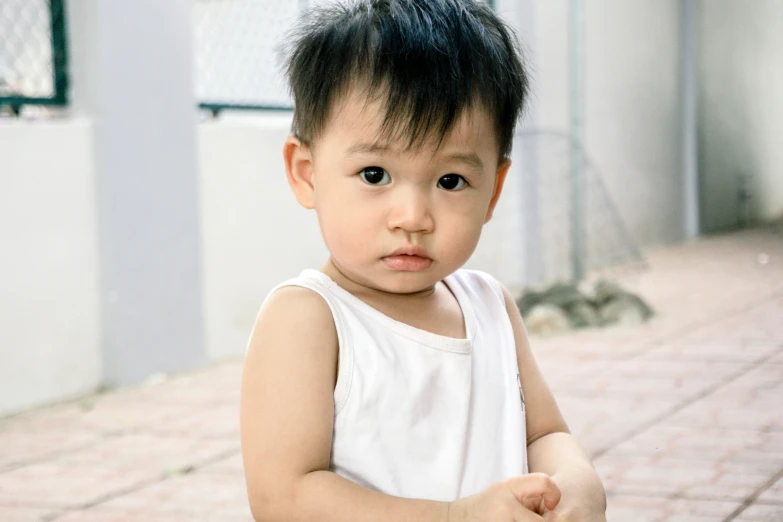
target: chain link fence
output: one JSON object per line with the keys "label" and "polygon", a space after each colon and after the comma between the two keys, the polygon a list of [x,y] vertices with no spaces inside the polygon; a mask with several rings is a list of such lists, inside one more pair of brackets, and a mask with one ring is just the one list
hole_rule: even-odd
{"label": "chain link fence", "polygon": [[585,152],[581,153],[583,183],[576,194],[571,163],[573,145],[579,147],[568,133],[548,130],[531,130],[518,133],[515,138],[518,146],[529,153],[524,168],[534,171],[531,187],[534,210],[531,218],[535,221],[531,227],[537,237],[532,238],[532,244],[536,245],[532,283],[542,284],[579,280],[584,273],[594,277],[622,270],[640,271],[646,269],[646,263],[637,244],[627,229],[603,180],[602,173]]}
{"label": "chain link fence", "polygon": [[196,94],[201,107],[216,112],[223,109],[291,109],[291,102],[280,70],[277,52],[285,34],[295,21],[301,10],[308,6],[305,0],[195,0],[192,13],[195,38]]}
{"label": "chain link fence", "polygon": [[62,0],[0,0],[0,107],[9,107],[17,114],[23,105],[65,105],[67,101],[67,54],[64,4]]}
{"label": "chain link fence", "polygon": [[[193,0],[194,49],[196,69],[196,93],[200,107],[217,112],[222,109],[290,109],[292,104],[279,68],[277,49],[286,31],[309,3],[324,3],[332,0]],[[65,105],[67,101],[68,77],[67,67],[66,18],[64,0],[0,0],[0,107],[10,107],[16,114],[23,105]]]}
{"label": "chain link fence", "polygon": [[[196,92],[200,107],[216,113],[224,109],[255,110],[291,110],[292,104],[280,68],[278,50],[286,32],[295,22],[300,13],[310,5],[325,4],[335,0],[194,0],[192,15],[194,28]],[[494,5],[494,0],[487,0],[490,5]]]}

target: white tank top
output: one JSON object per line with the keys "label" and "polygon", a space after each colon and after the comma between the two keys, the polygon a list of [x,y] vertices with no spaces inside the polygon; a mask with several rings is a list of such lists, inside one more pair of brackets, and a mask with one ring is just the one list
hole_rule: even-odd
{"label": "white tank top", "polygon": [[438,335],[397,321],[368,305],[339,286],[326,275],[316,270],[305,270],[300,276],[277,286],[298,286],[308,288],[322,296],[333,313],[339,344],[339,368],[334,394],[335,412],[331,464],[332,471],[360,485],[398,497],[451,501],[473,494],[500,480],[527,473],[526,434],[524,403],[519,382],[514,338],[500,286],[491,276],[477,271],[460,270],[443,281],[456,297],[463,313],[467,339],[457,339]]}

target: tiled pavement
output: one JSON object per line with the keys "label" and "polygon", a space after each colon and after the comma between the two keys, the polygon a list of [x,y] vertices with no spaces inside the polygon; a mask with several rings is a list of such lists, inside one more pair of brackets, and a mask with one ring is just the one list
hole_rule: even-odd
{"label": "tiled pavement", "polygon": [[[572,428],[593,456],[609,492],[609,522],[783,522],[783,230],[765,229],[718,237],[649,253],[650,270],[623,275],[620,282],[644,295],[660,313],[652,322],[640,327],[588,332],[533,341],[534,350]],[[55,520],[65,522],[245,522],[251,520],[246,500],[239,452],[237,411],[240,361],[232,361],[161,383],[117,391],[0,420],[0,522]]]}

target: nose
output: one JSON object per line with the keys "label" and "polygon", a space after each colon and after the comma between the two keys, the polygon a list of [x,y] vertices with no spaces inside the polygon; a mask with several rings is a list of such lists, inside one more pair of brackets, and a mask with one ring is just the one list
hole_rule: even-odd
{"label": "nose", "polygon": [[389,213],[388,224],[390,230],[402,230],[409,233],[425,233],[432,232],[434,228],[434,220],[432,215],[431,202],[429,196],[420,190],[407,190],[398,194],[393,203],[391,212]]}

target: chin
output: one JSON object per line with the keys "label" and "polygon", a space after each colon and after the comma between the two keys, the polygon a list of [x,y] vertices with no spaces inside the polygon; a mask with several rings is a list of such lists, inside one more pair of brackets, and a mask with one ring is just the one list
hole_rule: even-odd
{"label": "chin", "polygon": [[362,266],[358,264],[351,265],[337,264],[338,270],[346,277],[355,283],[379,291],[394,294],[413,294],[428,290],[433,287],[446,276],[440,270],[404,271],[391,270],[382,265],[378,266],[370,264]]}
{"label": "chin", "polygon": [[443,278],[429,272],[396,272],[383,278],[383,282],[379,286],[382,290],[390,293],[405,294],[411,294],[421,292],[431,288]]}

